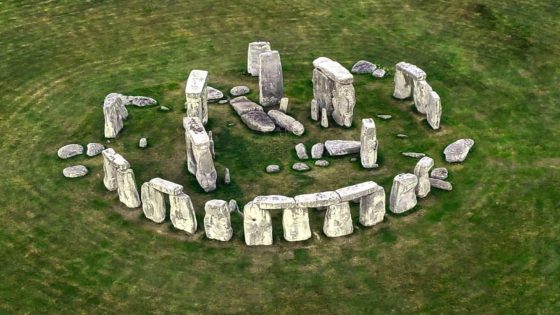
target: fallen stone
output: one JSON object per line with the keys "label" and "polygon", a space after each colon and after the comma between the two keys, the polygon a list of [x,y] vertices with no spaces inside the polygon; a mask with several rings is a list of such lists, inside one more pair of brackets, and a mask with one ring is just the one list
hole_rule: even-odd
{"label": "fallen stone", "polygon": [[295,163],[292,165],[292,169],[296,171],[306,171],[310,170],[310,168],[307,164],[299,162],[297,163]]}
{"label": "fallen stone", "polygon": [[142,148],[146,148],[148,144],[147,140],[148,139],[144,137],[143,139],[142,137],[139,141],[139,147]]}
{"label": "fallen stone", "polygon": [[324,167],[330,166],[329,165],[330,163],[328,161],[324,160],[318,160],[316,161],[315,162],[315,166]]}
{"label": "fallen stone", "polygon": [[181,193],[177,195],[172,195],[169,197],[170,205],[170,217],[172,224],[175,228],[187,232],[185,233],[193,234],[196,232],[197,226],[197,221],[194,208],[190,197],[184,193]]}
{"label": "fallen stone", "polygon": [[218,103],[219,104],[226,104],[230,101],[227,99],[221,99],[223,100],[219,100]]}
{"label": "fallen stone", "polygon": [[249,43],[248,49],[247,62],[247,71],[250,75],[255,76],[259,76],[260,64],[259,55],[264,52],[267,52],[271,50],[270,43],[268,42],[261,41],[259,42],[253,42]]}
{"label": "fallen stone", "polygon": [[379,69],[375,69],[372,73],[372,76],[375,78],[384,78],[386,75],[386,71],[385,69],[377,68]]}
{"label": "fallen stone", "polygon": [[182,193],[183,191],[183,186],[164,179],[156,177],[150,180],[151,187],[166,194],[173,195],[178,195]]}
{"label": "fallen stone", "polygon": [[414,158],[420,159],[419,158],[425,157],[425,155],[424,153],[410,152],[402,152],[401,154],[404,156]]}
{"label": "fallen stone", "polygon": [[348,202],[343,202],[345,203],[341,203],[327,206],[327,210],[325,216],[323,227],[324,234],[328,237],[338,237],[348,235],[353,232],[353,226],[350,209],[350,206]]}
{"label": "fallen stone", "polygon": [[244,235],[245,241],[248,246],[268,245],[272,245],[273,240],[272,235],[272,224],[269,211],[263,209],[251,202],[249,202],[244,207]]}
{"label": "fallen stone", "polygon": [[230,90],[230,94],[235,97],[245,95],[249,93],[250,92],[250,88],[246,86],[235,86]]}
{"label": "fallen stone", "polygon": [[260,64],[259,75],[259,103],[263,106],[277,105],[283,96],[283,77],[281,60],[278,51],[267,51],[269,52],[264,52],[259,55]]}
{"label": "fallen stone", "polygon": [[439,167],[441,168],[436,168],[431,171],[431,177],[437,179],[444,180],[448,178],[448,170],[444,167]]}
{"label": "fallen stone", "polygon": [[418,162],[415,167],[414,171],[414,175],[418,178],[418,183],[416,187],[416,191],[417,197],[422,198],[426,197],[429,194],[430,190],[429,173],[431,169],[434,165],[434,160],[429,157],[422,157]]}
{"label": "fallen stone", "polygon": [[431,179],[430,177],[429,182],[431,186],[432,187],[443,190],[450,191],[453,189],[452,185],[450,182],[438,179],[432,178]]}
{"label": "fallen stone", "polygon": [[390,198],[390,210],[394,213],[402,213],[407,211],[415,207],[417,203],[417,201],[415,189],[418,183],[417,177],[413,174],[407,173],[396,175],[393,181]]}
{"label": "fallen stone", "polygon": [[125,170],[117,170],[117,180],[118,188],[117,190],[119,198],[119,201],[129,208],[138,208],[141,204],[140,196],[139,196],[137,188],[134,174],[133,170],[129,168]]}
{"label": "fallen stone", "polygon": [[281,128],[292,133],[297,136],[299,136],[303,134],[305,130],[304,126],[298,121],[292,117],[280,111],[276,110],[270,110],[268,113],[269,116],[274,122],[277,125]]}
{"label": "fallen stone", "polygon": [[83,165],[75,165],[77,166],[73,166],[67,167],[63,169],[63,173],[64,177],[69,178],[75,178],[84,176],[88,173],[88,169]]}
{"label": "fallen stone", "polygon": [[84,146],[77,144],[69,144],[60,148],[57,152],[58,157],[62,159],[66,159],[79,155],[83,154],[84,150]]}
{"label": "fallen stone", "polygon": [[100,154],[105,148],[102,144],[98,143],[88,143],[87,146],[86,154],[87,156],[92,157]]}
{"label": "fallen stone", "polygon": [[165,208],[164,193],[155,189],[148,181],[141,186],[141,196],[142,206],[143,212],[146,217],[154,222],[159,223],[163,222],[165,218],[166,210]]}
{"label": "fallen stone", "polygon": [[263,107],[243,97],[244,99],[237,98],[230,100],[230,103],[233,108],[239,116],[241,116],[249,112],[256,111],[263,111]]}
{"label": "fallen stone", "polygon": [[233,231],[231,224],[230,213],[226,202],[222,200],[218,200],[214,199],[206,202],[205,207],[205,212],[204,223],[205,233],[208,238],[221,241],[229,241],[233,235]]}
{"label": "fallen stone", "polygon": [[357,153],[359,153],[361,145],[360,141],[342,140],[327,140],[324,144],[325,148],[330,156],[339,156]]}
{"label": "fallen stone", "polygon": [[120,94],[124,104],[125,106],[131,105],[139,107],[143,107],[147,106],[156,105],[157,101],[154,99],[149,97],[143,96],[127,96]]}
{"label": "fallen stone", "polygon": [[296,206],[301,207],[310,208],[326,207],[326,206],[340,203],[340,197],[337,192],[331,191],[325,191],[327,192],[322,192],[306,194],[299,195],[294,197],[296,204]]}
{"label": "fallen stone", "polygon": [[284,112],[282,113],[286,113],[288,112],[288,108],[289,100],[287,97],[282,97],[280,101],[279,111]]}
{"label": "fallen stone", "polygon": [[452,163],[463,162],[466,158],[470,150],[474,144],[474,139],[460,139],[448,145],[444,150],[445,158],[447,162]]}
{"label": "fallen stone", "polygon": [[280,166],[278,165],[268,165],[266,168],[266,172],[269,173],[276,173],[280,172]]}
{"label": "fallen stone", "polygon": [[396,136],[399,138],[408,138],[408,136],[404,134],[397,134]]}
{"label": "fallen stone", "polygon": [[311,155],[313,159],[321,159],[323,155],[324,151],[324,144],[322,143],[317,143],[313,145],[311,149]]}
{"label": "fallen stone", "polygon": [[305,160],[309,159],[308,155],[307,154],[305,145],[303,143],[299,143],[295,146],[295,150],[297,155],[300,160]]}
{"label": "fallen stone", "polygon": [[354,64],[351,70],[352,73],[357,74],[371,74],[374,70],[378,69],[376,65],[368,61],[362,60],[360,60]]}
{"label": "fallen stone", "polygon": [[249,129],[256,131],[265,133],[275,131],[276,126],[272,120],[265,112],[259,111],[253,111],[245,113],[241,117],[242,121],[246,124]]}
{"label": "fallen stone", "polygon": [[284,239],[290,242],[299,241],[303,241],[311,238],[311,231],[309,223],[308,209],[303,207],[292,207],[284,209],[282,217]]}
{"label": "fallen stone", "polygon": [[207,87],[207,101],[210,102],[215,102],[221,100],[224,96],[223,92],[215,88],[208,86]]}
{"label": "fallen stone", "polygon": [[388,120],[392,118],[392,115],[379,114],[378,116],[377,114],[377,117],[384,120]]}

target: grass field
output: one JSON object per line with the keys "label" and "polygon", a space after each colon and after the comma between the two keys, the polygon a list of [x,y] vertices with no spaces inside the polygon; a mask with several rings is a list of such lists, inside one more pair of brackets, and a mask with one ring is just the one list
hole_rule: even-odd
{"label": "grass field", "polygon": [[[0,1],[0,251],[0,313],[268,313],[333,314],[386,313],[558,314],[560,310],[560,47],[560,14],[557,1],[388,1],[129,1]],[[399,155],[403,151],[423,151],[435,159],[437,166],[447,166],[441,152],[448,143],[467,136],[477,141],[465,163],[449,166],[454,192],[435,191],[407,216],[388,215],[383,223],[339,239],[328,239],[321,233],[322,212],[311,213],[312,228],[323,237],[292,245],[282,239],[281,215],[273,214],[275,245],[261,249],[244,246],[241,219],[233,214],[234,240],[228,243],[210,242],[202,234],[203,205],[206,200],[236,198],[241,205],[260,194],[294,194],[333,189],[366,180],[375,180],[389,192],[393,175],[412,171],[416,161]],[[260,135],[248,131],[228,105],[210,105],[209,129],[214,131],[219,176],[227,166],[232,171],[232,184],[205,195],[186,171],[181,118],[184,114],[184,81],[192,68],[210,71],[210,85],[225,91],[242,83],[252,88],[251,99],[258,99],[258,80],[245,75],[247,43],[266,39],[281,53],[286,94],[290,99],[290,113],[305,123],[306,133],[300,138],[288,134]],[[104,142],[101,103],[108,92],[152,96],[172,111],[133,108],[118,139],[106,144],[129,159],[139,184],[157,175],[184,185],[196,206],[200,232],[190,237],[173,230],[169,224],[157,225],[144,220],[140,210],[128,210],[102,186],[102,158],[77,157],[62,161],[56,157],[57,148],[68,143]],[[441,96],[443,105],[442,130],[433,132],[422,117],[411,111],[411,102],[392,99],[392,77],[377,81],[368,76],[355,76],[357,100],[353,128],[324,130],[309,120],[312,62],[318,56],[327,56],[350,68],[356,60],[365,59],[390,67],[404,59],[427,71],[429,82]],[[368,172],[346,158],[329,159],[331,166],[298,175],[288,169],[296,159],[292,146],[301,141],[309,145],[332,138],[358,139],[361,118],[391,113],[393,120],[377,120],[381,167]],[[90,169],[88,177],[72,180],[62,178],[63,167],[82,163]],[[278,163],[285,169],[275,176],[264,173],[265,165]],[[149,149],[137,149],[138,138],[148,136]],[[407,139],[396,138],[397,132],[409,135]]]}

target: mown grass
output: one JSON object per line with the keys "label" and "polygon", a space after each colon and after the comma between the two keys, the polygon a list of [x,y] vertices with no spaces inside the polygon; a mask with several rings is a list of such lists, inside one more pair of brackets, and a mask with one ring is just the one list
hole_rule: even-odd
{"label": "mown grass", "polygon": [[[524,313],[553,314],[560,310],[559,186],[560,170],[559,120],[560,30],[557,2],[517,0],[509,3],[491,0],[483,2],[423,1],[301,1],[229,2],[217,1],[145,3],[141,1],[35,2],[7,1],[0,3],[0,84],[0,158],[0,310],[4,313],[447,313]],[[357,230],[350,238],[328,239],[321,233],[323,212],[311,212],[312,229],[322,237],[293,245],[282,240],[281,214],[273,214],[275,246],[251,249],[243,245],[242,219],[233,215],[234,241],[223,244],[205,240],[202,231],[189,238],[165,225],[155,225],[144,220],[138,210],[124,210],[115,194],[103,189],[101,158],[78,157],[65,161],[56,159],[56,150],[65,143],[104,142],[101,103],[108,92],[153,96],[172,111],[132,108],[120,138],[108,144],[130,160],[139,183],[158,176],[183,184],[196,206],[200,225],[205,200],[236,198],[241,205],[259,194],[279,193],[288,195],[330,189],[372,179],[389,191],[393,175],[412,171],[416,161],[399,155],[403,151],[423,151],[450,170],[454,192],[435,191],[407,216],[389,216],[377,227]],[[192,176],[186,174],[181,118],[184,114],[183,83],[190,69],[209,69],[211,85],[225,91],[240,83],[253,88],[250,98],[257,99],[257,80],[244,75],[248,41],[267,39],[281,54],[286,94],[290,99],[290,113],[305,123],[306,133],[301,139],[288,134],[260,135],[248,131],[228,105],[211,105],[209,128],[213,130],[217,153],[216,165],[221,177],[226,166],[231,169],[233,182],[210,195],[203,193]],[[324,130],[309,120],[308,104],[312,97],[311,61],[320,55],[330,57],[349,67],[360,58],[391,66],[404,59],[426,69],[431,84],[442,97],[444,109],[441,131],[435,132],[409,107],[411,102],[392,99],[392,78],[377,81],[367,76],[355,76],[357,103],[353,128]],[[309,145],[332,138],[358,139],[360,119],[382,113],[394,115],[390,121],[377,120],[381,168],[368,172],[347,157],[329,159],[331,166],[299,174],[288,169],[296,161],[292,146],[301,141]],[[467,161],[460,165],[445,165],[441,152],[447,143],[466,136],[477,142]],[[60,173],[65,166],[83,163],[91,170],[86,178],[67,180]],[[276,175],[264,174],[265,165],[278,162],[284,170]],[[136,148],[141,136],[150,138],[146,151]],[[397,132],[409,135],[407,139],[396,138]]]}

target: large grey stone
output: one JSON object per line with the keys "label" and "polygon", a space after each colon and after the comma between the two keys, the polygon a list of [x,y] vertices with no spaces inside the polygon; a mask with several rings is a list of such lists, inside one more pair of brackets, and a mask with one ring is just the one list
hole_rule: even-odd
{"label": "large grey stone", "polygon": [[427,120],[429,124],[432,128],[436,130],[440,128],[440,123],[442,112],[441,100],[439,95],[435,91],[431,91],[429,101],[426,109],[427,113]]}
{"label": "large grey stone", "polygon": [[418,181],[417,177],[413,174],[407,173],[396,175],[393,181],[393,185],[391,190],[390,201],[390,210],[394,213],[402,213],[407,211],[415,207],[417,203],[417,201],[415,189],[417,185]]}
{"label": "large grey stone", "polygon": [[351,70],[352,73],[357,74],[371,74],[374,70],[378,69],[376,65],[368,61],[364,60],[360,60],[354,64]]}
{"label": "large grey stone", "polygon": [[144,96],[126,96],[121,94],[121,98],[123,99],[124,105],[131,105],[139,107],[151,106],[157,104],[156,100],[152,98]]}
{"label": "large grey stone", "polygon": [[62,159],[67,159],[72,157],[75,156],[83,154],[84,150],[84,146],[77,144],[69,144],[60,148],[57,152],[58,157]]}
{"label": "large grey stone", "polygon": [[116,153],[111,147],[102,151],[103,161],[103,165],[104,177],[103,182],[106,189],[110,191],[114,191],[118,189],[117,178],[117,171],[116,167],[113,163],[114,156]]}
{"label": "large grey stone", "polygon": [[118,191],[119,200],[129,208],[135,208],[140,207],[141,203],[136,184],[135,179],[134,173],[132,169],[127,169],[125,170],[117,170],[117,182],[118,186],[117,193]]}
{"label": "large grey stone", "polygon": [[63,169],[63,176],[67,178],[74,178],[81,177],[87,175],[88,171],[88,169],[83,165],[77,165],[73,166],[67,167]]}
{"label": "large grey stone", "polygon": [[245,241],[248,246],[268,245],[272,245],[273,240],[272,235],[272,224],[269,211],[261,208],[252,202],[248,202],[244,207],[244,235]]}
{"label": "large grey stone", "polygon": [[323,155],[324,151],[324,144],[322,143],[317,143],[313,145],[311,149],[311,157],[314,159],[321,159]]}
{"label": "large grey stone", "polygon": [[254,198],[253,203],[262,209],[270,210],[281,209],[287,208],[295,206],[295,202],[294,198],[280,195],[269,195],[265,196],[258,196]]}
{"label": "large grey stone", "polygon": [[424,157],[419,160],[414,169],[414,173],[418,179],[418,183],[416,187],[416,193],[419,198],[424,198],[429,194],[430,190],[429,173],[434,165],[434,160],[429,157]]}
{"label": "large grey stone", "polygon": [[360,141],[360,153],[361,163],[364,168],[372,168],[377,165],[377,157],[378,141],[376,135],[376,127],[373,118],[365,118],[367,119],[362,119],[362,123]]}
{"label": "large grey stone", "polygon": [[272,119],[263,111],[251,111],[241,115],[242,121],[246,124],[249,129],[260,132],[265,133],[271,132],[275,130],[276,126]]}
{"label": "large grey stone", "polygon": [[221,241],[229,241],[233,235],[233,231],[231,224],[230,213],[228,209],[227,202],[222,200],[218,200],[214,199],[206,202],[205,207],[205,212],[204,223],[205,233],[208,238]]}
{"label": "large grey stone", "polygon": [[260,60],[259,79],[259,103],[263,106],[277,105],[283,96],[283,77],[281,61],[278,51],[271,51],[267,52],[264,52],[259,55]]}
{"label": "large grey stone", "polygon": [[341,188],[334,191],[340,196],[340,202],[350,201],[372,194],[379,189],[379,185],[372,181],[367,181],[362,183],[361,183]]}
{"label": "large grey stone", "polygon": [[100,154],[105,148],[102,144],[98,143],[88,143],[87,146],[86,155],[90,157],[92,157]]}
{"label": "large grey stone", "polygon": [[146,217],[154,222],[159,223],[163,222],[165,219],[166,211],[165,207],[164,194],[156,189],[148,182],[145,182],[141,187],[141,194],[142,206],[143,212]]}
{"label": "large grey stone", "polygon": [[386,212],[385,207],[385,191],[383,187],[376,185],[375,190],[370,194],[360,197],[360,206],[359,221],[361,225],[366,226],[372,226],[379,223],[383,221]]}
{"label": "large grey stone", "polygon": [[175,228],[187,232],[185,233],[193,234],[197,231],[197,221],[194,208],[190,197],[184,193],[181,193],[177,195],[172,195],[169,197],[170,205],[170,218],[172,223]]}
{"label": "large grey stone", "polygon": [[230,90],[230,94],[235,97],[245,95],[249,93],[250,92],[250,88],[246,86],[235,86]]}
{"label": "large grey stone", "polygon": [[128,117],[128,112],[125,106],[121,97],[116,93],[112,93],[106,96],[103,104],[104,122],[104,136],[107,138],[115,138],[122,129],[124,125],[122,121]]}
{"label": "large grey stone", "polygon": [[217,173],[214,165],[210,140],[199,118],[197,117],[184,117],[183,121],[183,125],[186,131],[185,132],[187,160],[187,166],[190,173],[195,175],[198,183],[207,193],[216,189]]}
{"label": "large grey stone", "polygon": [[463,162],[466,158],[470,150],[474,144],[474,139],[460,139],[448,145],[444,150],[445,158],[447,162],[452,163]]}
{"label": "large grey stone", "polygon": [[427,113],[427,109],[430,102],[431,97],[431,93],[433,90],[426,80],[420,80],[414,83],[413,94],[414,103],[416,108],[418,112],[425,114]]}
{"label": "large grey stone", "polygon": [[333,105],[333,109],[332,116],[334,121],[340,126],[351,127],[352,123],[353,115],[353,110],[356,102],[355,97],[355,92],[354,88],[352,84],[342,84],[337,82],[333,91],[333,97],[332,101]]}
{"label": "large grey stone", "polygon": [[156,177],[157,178],[154,178],[149,181],[153,188],[154,188],[164,193],[171,195],[178,195],[182,193],[183,193],[183,186],[164,179]]}
{"label": "large grey stone", "polygon": [[325,74],[328,78],[337,83],[345,84],[349,84],[353,83],[353,77],[351,73],[339,63],[328,58],[324,57],[319,57],[313,61],[313,66]]}
{"label": "large grey stone", "polygon": [[200,119],[203,125],[206,125],[208,118],[208,110],[207,105],[208,93],[207,88],[208,72],[204,70],[192,70],[190,73],[186,83],[185,92],[186,100],[185,105],[187,112],[187,117],[196,117]]}
{"label": "large grey stone", "polygon": [[296,206],[301,207],[310,208],[324,207],[330,205],[337,204],[341,202],[339,194],[333,191],[327,191],[323,192],[298,195],[294,197],[296,204]]}
{"label": "large grey stone", "polygon": [[453,188],[451,183],[440,179],[431,178],[430,177],[429,182],[431,186],[432,187],[443,190],[451,191]]}
{"label": "large grey stone", "polygon": [[329,154],[329,155],[334,156],[339,156],[357,153],[359,153],[361,145],[360,141],[344,140],[327,140],[324,144],[325,148]]}
{"label": "large grey stone", "polygon": [[303,172],[301,171],[306,171],[310,170],[310,167],[306,164],[301,162],[297,162],[292,165],[292,168],[293,170]]}
{"label": "large grey stone", "polygon": [[444,167],[440,167],[432,170],[430,176],[433,178],[443,180],[447,179],[448,175],[448,170]]}
{"label": "large grey stone", "polygon": [[348,235],[353,232],[353,226],[350,209],[350,206],[348,202],[344,202],[336,204],[327,206],[327,210],[325,216],[323,227],[323,231],[327,237],[338,237]]}
{"label": "large grey stone", "polygon": [[263,111],[263,107],[251,101],[245,97],[239,97],[231,100],[230,99],[230,103],[232,107],[236,112],[239,116],[241,116],[249,112],[256,111]]}
{"label": "large grey stone", "polygon": [[295,135],[299,136],[303,134],[305,130],[304,125],[292,117],[280,111],[276,110],[270,110],[268,113],[269,117],[273,120],[275,124],[281,128],[294,134]]}
{"label": "large grey stone", "polygon": [[270,43],[268,42],[261,41],[259,42],[253,42],[249,43],[248,49],[247,60],[247,71],[250,75],[255,76],[259,76],[260,62],[259,55],[264,52],[267,52],[271,50]]}
{"label": "large grey stone", "polygon": [[308,154],[307,154],[305,145],[303,143],[299,143],[295,146],[295,150],[297,155],[300,160],[305,160],[309,159]]}
{"label": "large grey stone", "polygon": [[398,99],[405,99],[413,95],[412,93],[415,81],[426,80],[426,74],[423,70],[412,64],[404,62],[399,62],[395,68],[395,73],[394,77],[395,87],[394,91],[393,96]]}
{"label": "large grey stone", "polygon": [[224,96],[223,92],[215,88],[208,86],[207,87],[207,102],[215,102],[223,98]]}
{"label": "large grey stone", "polygon": [[284,209],[282,217],[284,239],[291,242],[298,241],[303,241],[311,238],[311,231],[309,223],[308,209],[303,207],[292,207]]}

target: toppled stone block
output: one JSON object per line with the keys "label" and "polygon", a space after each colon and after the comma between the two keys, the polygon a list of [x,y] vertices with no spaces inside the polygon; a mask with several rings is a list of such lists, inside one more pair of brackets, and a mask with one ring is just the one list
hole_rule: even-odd
{"label": "toppled stone block", "polygon": [[270,110],[268,113],[269,117],[273,120],[276,125],[285,130],[292,133],[297,136],[301,136],[304,133],[305,129],[302,123],[301,123],[292,117],[280,111],[274,110]]}
{"label": "toppled stone block", "polygon": [[251,111],[246,113],[241,116],[242,121],[246,124],[249,129],[260,132],[265,133],[272,132],[275,130],[276,126],[272,119],[263,111]]}
{"label": "toppled stone block", "polygon": [[325,148],[330,156],[339,156],[357,153],[359,153],[361,145],[360,141],[342,140],[327,140],[324,144]]}
{"label": "toppled stone block", "polygon": [[444,149],[444,153],[446,161],[450,163],[454,163],[463,162],[466,158],[470,150],[474,144],[474,139],[460,139],[450,144]]}

